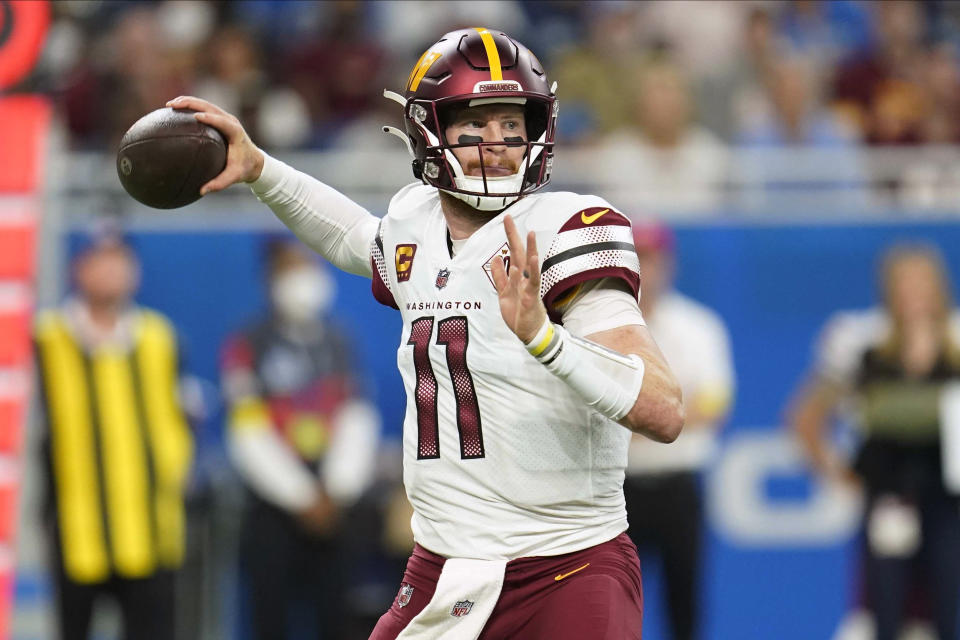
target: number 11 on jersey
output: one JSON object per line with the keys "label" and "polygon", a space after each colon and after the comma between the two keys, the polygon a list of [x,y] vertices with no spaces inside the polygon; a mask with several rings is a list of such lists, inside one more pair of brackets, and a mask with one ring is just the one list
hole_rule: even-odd
{"label": "number 11 on jersey", "polygon": [[[455,316],[442,319],[437,324],[437,345],[446,346],[446,358],[448,373],[453,387],[460,444],[461,459],[481,458],[485,456],[482,435],[481,420],[477,398],[472,378],[467,366],[466,351],[469,341],[468,323],[466,316]],[[435,320],[434,316],[425,316],[412,321],[408,345],[412,345],[416,378],[415,394],[418,430],[418,460],[440,458],[438,414],[438,384],[429,355],[429,351]]]}

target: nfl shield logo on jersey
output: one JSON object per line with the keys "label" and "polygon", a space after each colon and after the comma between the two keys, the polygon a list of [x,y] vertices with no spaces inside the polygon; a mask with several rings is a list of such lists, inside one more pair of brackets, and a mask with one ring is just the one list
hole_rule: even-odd
{"label": "nfl shield logo on jersey", "polygon": [[444,268],[439,271],[436,280],[436,287],[439,289],[443,289],[447,284],[450,274],[449,269]]}
{"label": "nfl shield logo on jersey", "polygon": [[466,600],[456,602],[451,611],[451,616],[456,617],[462,617],[468,614],[471,610],[474,602]]}
{"label": "nfl shield logo on jersey", "polygon": [[415,588],[409,584],[403,584],[399,592],[397,599],[398,608],[404,608],[410,602]]}

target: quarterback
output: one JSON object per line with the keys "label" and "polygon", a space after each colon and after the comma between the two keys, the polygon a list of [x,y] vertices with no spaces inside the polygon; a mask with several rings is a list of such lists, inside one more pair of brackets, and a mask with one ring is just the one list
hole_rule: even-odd
{"label": "quarterback", "polygon": [[403,433],[405,487],[414,511],[412,526],[416,543],[393,606],[381,618],[370,639],[563,639],[620,640],[640,637],[642,604],[639,560],[629,539],[622,486],[631,431],[665,443],[676,439],[684,422],[679,387],[646,327],[638,306],[640,277],[629,219],[599,197],[567,193],[535,193],[550,180],[558,104],[538,59],[526,47],[499,31],[477,28],[449,32],[423,54],[408,77],[404,94],[383,92],[402,106],[405,131],[383,127],[400,138],[411,153],[416,183],[403,188],[392,198],[385,216],[378,219],[336,190],[266,155],[254,145],[234,116],[199,98],[180,97],[167,106],[198,110],[197,119],[221,130],[228,142],[227,168],[201,190],[204,194],[244,181],[304,242],[341,269],[371,278],[375,299],[400,311],[404,322],[396,357],[408,398]]}

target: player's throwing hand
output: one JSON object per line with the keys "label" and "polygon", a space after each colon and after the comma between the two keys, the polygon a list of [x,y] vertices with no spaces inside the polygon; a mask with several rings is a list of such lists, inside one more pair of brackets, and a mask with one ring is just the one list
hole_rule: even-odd
{"label": "player's throwing hand", "polygon": [[198,120],[219,130],[228,143],[226,166],[220,174],[201,187],[200,191],[201,195],[222,190],[237,182],[253,182],[260,176],[264,162],[263,153],[255,146],[238,119],[221,108],[203,99],[191,96],[180,96],[166,103],[166,106],[176,109],[191,109],[197,111],[195,116]]}
{"label": "player's throwing hand", "polygon": [[508,327],[525,343],[533,339],[545,321],[546,311],[540,296],[540,287],[541,277],[538,251],[534,232],[528,232],[525,248],[515,223],[510,215],[505,215],[504,222],[512,266],[508,273],[503,260],[499,255],[492,263],[492,274],[498,294],[501,314]]}

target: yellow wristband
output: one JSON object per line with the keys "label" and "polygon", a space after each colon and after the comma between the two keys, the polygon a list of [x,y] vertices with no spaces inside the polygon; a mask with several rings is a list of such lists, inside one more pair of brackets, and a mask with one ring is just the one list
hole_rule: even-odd
{"label": "yellow wristband", "polygon": [[[548,321],[545,326],[547,331],[538,332],[538,334],[531,343],[527,345],[528,351],[535,357],[540,355],[547,349],[555,335],[554,324]],[[540,333],[543,333],[542,339],[537,340],[537,339]]]}

